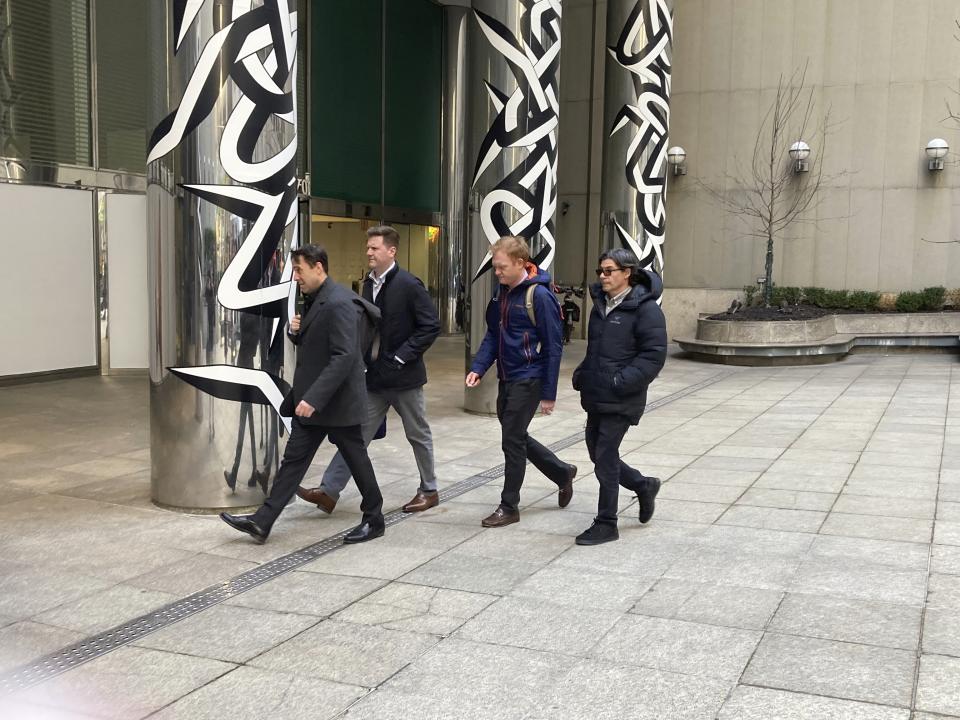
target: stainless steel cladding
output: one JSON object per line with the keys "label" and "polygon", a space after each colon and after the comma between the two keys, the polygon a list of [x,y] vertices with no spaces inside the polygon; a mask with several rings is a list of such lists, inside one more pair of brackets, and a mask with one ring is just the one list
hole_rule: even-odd
{"label": "stainless steel cladding", "polygon": [[[467,265],[464,278],[469,284],[466,318],[466,353],[469,359],[476,352],[485,332],[484,311],[498,284],[490,266],[489,246],[503,235],[518,235],[528,239],[535,263],[548,270],[555,254],[554,216],[556,211],[557,147],[559,116],[559,79],[562,5],[560,0],[474,0],[471,14],[468,85],[470,125],[467,146],[467,171],[470,178]],[[491,374],[477,389],[466,392],[465,409],[480,413],[495,413],[496,382]]]}
{"label": "stainless steel cladding", "polygon": [[665,201],[672,59],[673,0],[609,0],[607,12],[607,36],[608,56],[606,64],[604,146],[601,196],[602,244],[603,248],[624,247],[632,249],[646,268],[662,273],[666,218]]}
{"label": "stainless steel cladding", "polygon": [[449,5],[443,7],[444,19],[444,94],[442,143],[443,201],[444,224],[440,257],[440,275],[437,285],[442,289],[439,311],[443,333],[458,333],[465,323],[463,307],[467,290],[467,277],[464,270],[464,254],[467,214],[466,180],[467,172],[464,143],[466,135],[466,120],[467,100],[465,96],[468,61],[467,50],[468,8]]}
{"label": "stainless steel cladding", "polygon": [[290,376],[284,367],[291,357],[283,329],[294,298],[288,252],[297,241],[297,15],[293,0],[188,0],[151,3],[150,51],[153,62],[151,117],[154,128],[148,151],[149,280],[151,297],[150,338],[150,398],[153,501],[167,507],[196,511],[259,505],[277,469],[285,420],[276,412]]}

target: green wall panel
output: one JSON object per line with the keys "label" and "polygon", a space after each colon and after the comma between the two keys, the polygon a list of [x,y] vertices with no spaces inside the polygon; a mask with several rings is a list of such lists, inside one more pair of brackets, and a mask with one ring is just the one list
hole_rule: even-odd
{"label": "green wall panel", "polygon": [[440,170],[442,99],[442,9],[428,0],[386,0],[386,82],[385,187],[386,205],[440,212]]}
{"label": "green wall panel", "polygon": [[381,128],[381,62],[382,32],[381,0],[314,0],[311,6],[311,57],[309,82],[311,95],[311,190],[313,195],[359,202],[380,203]]}

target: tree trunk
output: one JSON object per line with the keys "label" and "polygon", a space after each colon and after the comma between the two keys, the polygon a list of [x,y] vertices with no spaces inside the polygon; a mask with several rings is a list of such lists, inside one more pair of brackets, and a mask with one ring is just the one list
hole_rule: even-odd
{"label": "tree trunk", "polygon": [[768,228],[767,247],[765,262],[765,278],[763,295],[764,307],[770,307],[772,299],[772,289],[773,283],[772,279],[774,250],[774,240],[772,231]]}

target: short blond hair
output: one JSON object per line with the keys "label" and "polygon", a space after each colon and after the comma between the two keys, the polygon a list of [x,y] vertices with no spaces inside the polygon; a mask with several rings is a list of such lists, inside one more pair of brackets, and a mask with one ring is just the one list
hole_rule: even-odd
{"label": "short blond hair", "polygon": [[503,236],[491,246],[491,257],[498,252],[503,252],[510,258],[515,261],[520,260],[526,263],[530,261],[530,252],[529,247],[526,241],[523,237],[515,236]]}

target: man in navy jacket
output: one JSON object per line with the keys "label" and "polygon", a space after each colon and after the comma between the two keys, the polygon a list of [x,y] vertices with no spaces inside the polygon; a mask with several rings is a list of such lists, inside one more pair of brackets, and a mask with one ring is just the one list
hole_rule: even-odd
{"label": "man in navy jacket", "polygon": [[620,485],[637,494],[640,523],[648,523],[654,512],[654,500],[660,488],[660,479],[645,476],[619,459],[619,447],[629,427],[638,423],[645,409],[648,385],[657,377],[665,362],[667,341],[664,316],[657,302],[662,292],[662,281],[656,273],[640,269],[635,255],[627,249],[616,248],[601,255],[597,272],[600,281],[591,287],[594,306],[590,317],[587,354],[573,374],[573,387],[581,392],[581,405],[588,412],[585,439],[599,485],[598,513],[592,526],[575,539],[578,545],[595,545],[618,539],[617,521],[618,491]]}
{"label": "man in navy jacket", "polygon": [[519,521],[519,500],[527,458],[559,487],[558,506],[566,507],[573,496],[572,482],[578,468],[562,461],[547,448],[528,435],[527,429],[539,406],[547,416],[554,411],[562,347],[562,322],[558,303],[551,289],[549,275],[530,263],[529,247],[523,238],[507,236],[492,245],[492,266],[501,284],[497,296],[490,301],[486,313],[487,332],[466,378],[467,387],[477,387],[487,369],[496,361],[499,381],[497,411],[502,430],[502,447],[505,459],[505,479],[499,507],[481,523],[485,527],[501,527]]}

